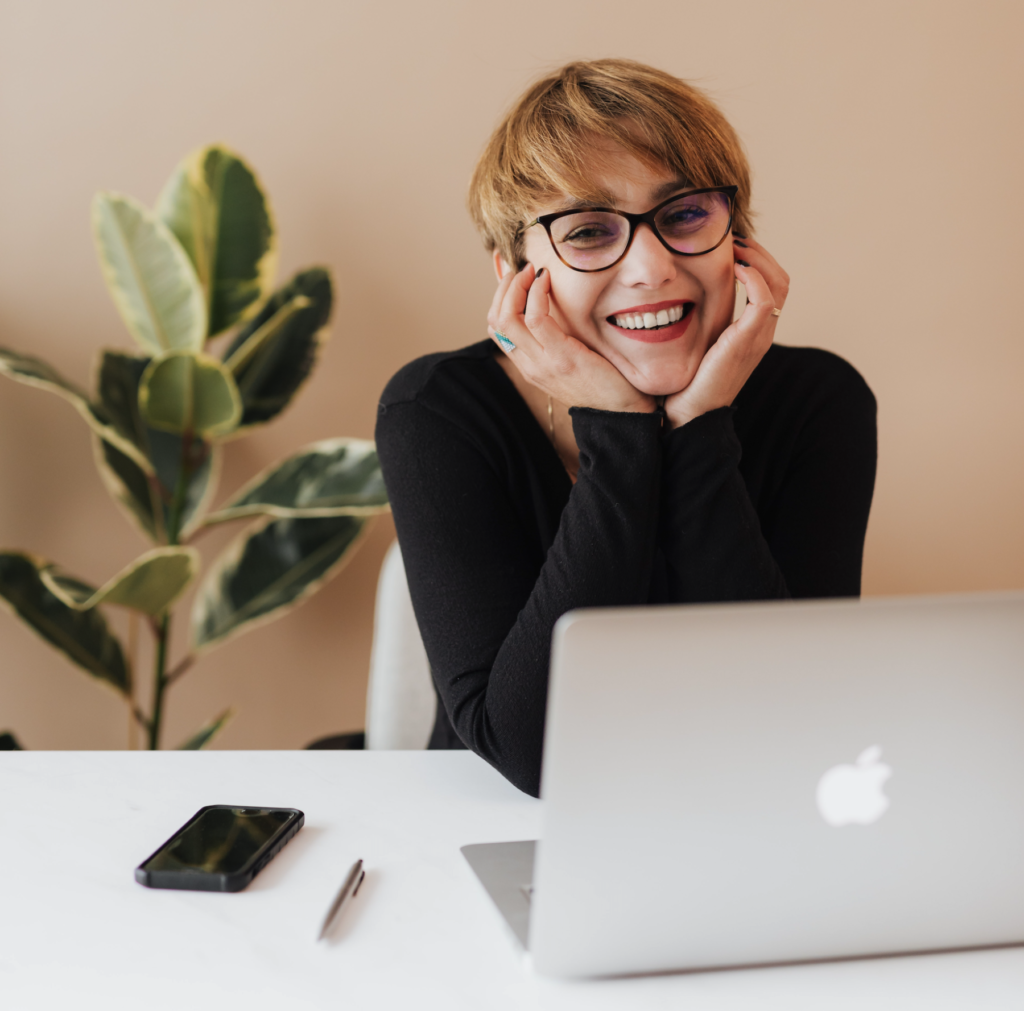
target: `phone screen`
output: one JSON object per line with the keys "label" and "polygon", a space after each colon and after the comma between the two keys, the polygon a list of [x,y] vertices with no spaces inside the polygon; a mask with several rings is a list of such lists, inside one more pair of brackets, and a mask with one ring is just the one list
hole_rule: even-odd
{"label": "phone screen", "polygon": [[194,871],[215,874],[234,874],[241,870],[263,846],[298,816],[298,812],[284,809],[217,806],[206,809],[175,836],[143,865],[147,872]]}

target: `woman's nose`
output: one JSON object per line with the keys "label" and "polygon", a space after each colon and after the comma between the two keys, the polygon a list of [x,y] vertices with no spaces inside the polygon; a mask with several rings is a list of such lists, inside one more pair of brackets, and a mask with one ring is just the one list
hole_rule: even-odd
{"label": "woman's nose", "polygon": [[641,285],[653,288],[659,287],[673,278],[677,270],[676,258],[661,242],[647,223],[641,223],[636,229],[629,249],[622,263],[620,280],[627,285]]}

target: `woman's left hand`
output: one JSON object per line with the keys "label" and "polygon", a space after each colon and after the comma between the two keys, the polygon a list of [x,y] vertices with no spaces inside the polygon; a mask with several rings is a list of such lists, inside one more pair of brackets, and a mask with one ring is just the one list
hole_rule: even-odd
{"label": "woman's left hand", "polygon": [[753,240],[736,236],[734,240],[735,275],[746,288],[748,302],[741,316],[726,329],[706,353],[693,379],[686,388],[668,397],[663,406],[672,429],[678,427],[705,413],[731,404],[772,343],[778,318],[771,310],[783,308],[789,291],[789,276],[760,244]]}

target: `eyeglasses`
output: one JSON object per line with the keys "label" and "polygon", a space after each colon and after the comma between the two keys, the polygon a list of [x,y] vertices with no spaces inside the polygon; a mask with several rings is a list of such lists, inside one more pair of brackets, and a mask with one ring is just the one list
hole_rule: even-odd
{"label": "eyeglasses", "polygon": [[665,248],[678,255],[699,256],[714,250],[724,241],[731,227],[737,186],[720,186],[693,190],[672,196],[646,213],[636,214],[599,207],[561,211],[543,215],[524,226],[524,230],[538,224],[543,226],[559,259],[571,269],[583,272],[604,271],[620,262],[629,250],[638,226],[646,223]]}

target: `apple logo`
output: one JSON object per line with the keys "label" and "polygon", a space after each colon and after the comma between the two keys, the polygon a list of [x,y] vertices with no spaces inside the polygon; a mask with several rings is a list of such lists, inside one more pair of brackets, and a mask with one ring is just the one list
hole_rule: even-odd
{"label": "apple logo", "polygon": [[821,816],[828,825],[837,827],[852,824],[868,825],[878,820],[889,807],[890,801],[883,791],[884,784],[892,774],[891,768],[880,761],[882,750],[880,746],[874,745],[864,750],[853,764],[837,765],[825,772],[817,785],[816,800]]}

